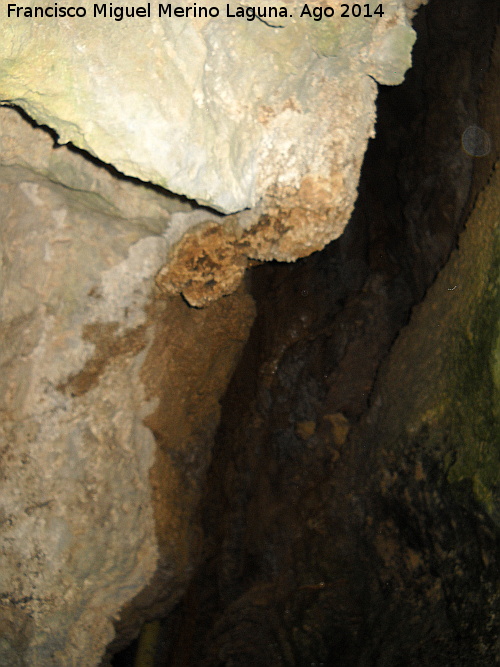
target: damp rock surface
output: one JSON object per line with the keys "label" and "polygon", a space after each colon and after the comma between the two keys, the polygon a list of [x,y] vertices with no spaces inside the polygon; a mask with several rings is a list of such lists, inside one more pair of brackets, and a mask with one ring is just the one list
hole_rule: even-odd
{"label": "damp rock surface", "polygon": [[[246,349],[225,397],[203,508],[206,554],[176,619],[180,629],[165,664],[309,665],[314,664],[390,667],[423,665],[488,667],[498,661],[500,528],[498,510],[498,451],[499,137],[498,90],[499,78],[498,3],[445,0],[432,3],[418,15],[414,66],[400,90],[388,88],[380,92],[378,135],[367,151],[357,205],[343,236],[323,251],[289,266],[259,266],[252,277],[258,315]],[[473,123],[487,132],[492,152],[476,161],[462,145],[463,134]]]}

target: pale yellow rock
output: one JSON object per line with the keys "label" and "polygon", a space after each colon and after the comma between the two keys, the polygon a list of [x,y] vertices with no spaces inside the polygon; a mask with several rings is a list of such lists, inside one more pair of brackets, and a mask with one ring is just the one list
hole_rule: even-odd
{"label": "pale yellow rock", "polygon": [[324,419],[330,422],[331,426],[331,432],[335,446],[340,447],[345,444],[350,428],[349,420],[341,413],[336,413],[334,414],[328,414],[324,416]]}
{"label": "pale yellow rock", "polygon": [[297,422],[295,426],[295,432],[301,439],[306,440],[313,436],[316,430],[316,423],[313,421],[304,421],[300,422]]}

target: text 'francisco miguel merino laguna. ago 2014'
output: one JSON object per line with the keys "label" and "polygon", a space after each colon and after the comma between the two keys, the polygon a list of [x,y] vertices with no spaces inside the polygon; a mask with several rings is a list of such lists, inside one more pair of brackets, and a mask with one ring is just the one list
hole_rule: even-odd
{"label": "text 'francisco miguel merino laguna. ago 2014'", "polygon": [[[186,6],[158,3],[153,9],[150,2],[140,6],[125,5],[115,6],[111,3],[94,3],[90,12],[83,6],[75,6],[61,5],[56,2],[52,5],[36,6],[23,6],[12,3],[7,4],[7,18],[83,18],[89,16],[96,18],[110,18],[116,21],[135,18],[150,18],[154,15],[160,18],[190,17],[195,18],[216,18],[220,16],[227,18],[241,18],[251,21],[258,19],[264,21],[275,19],[292,18],[291,10],[284,6],[247,6],[226,4],[225,13],[216,6],[199,5],[195,2],[191,5]],[[336,8],[326,5],[303,4],[299,9],[299,18],[311,18],[317,22],[325,18],[342,17],[361,17],[365,18],[382,17],[384,12],[382,3],[367,3],[363,4],[353,3],[345,3]]]}

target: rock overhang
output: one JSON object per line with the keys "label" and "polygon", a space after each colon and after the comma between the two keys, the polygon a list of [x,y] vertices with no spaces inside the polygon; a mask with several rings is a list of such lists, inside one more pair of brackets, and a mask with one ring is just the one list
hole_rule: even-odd
{"label": "rock overhang", "polygon": [[[402,0],[362,5],[330,2],[330,16],[322,3],[268,2],[264,4],[215,2],[209,3],[93,3],[80,0],[72,5],[81,15],[61,15],[67,6],[54,3],[51,16],[39,16],[37,0],[26,0],[22,6],[10,2],[3,10],[4,36],[0,45],[0,99],[20,105],[35,121],[55,129],[62,144],[70,142],[130,176],[154,183],[226,214],[260,206],[265,211],[299,189],[305,177],[324,181],[353,162],[358,166],[374,127],[376,87],[370,77],[383,84],[400,84],[410,63],[414,34]],[[355,198],[358,168],[344,185],[343,198]]]}

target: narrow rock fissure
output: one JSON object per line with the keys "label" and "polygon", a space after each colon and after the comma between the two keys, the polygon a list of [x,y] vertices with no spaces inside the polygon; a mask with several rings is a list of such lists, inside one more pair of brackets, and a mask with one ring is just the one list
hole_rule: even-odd
{"label": "narrow rock fissure", "polygon": [[[324,250],[292,264],[269,263],[252,268],[248,278],[258,311],[250,337],[224,399],[200,513],[204,533],[197,569],[181,602],[162,622],[154,666],[184,667],[342,665],[490,665],[495,658],[494,626],[487,624],[495,604],[489,596],[498,576],[478,566],[499,553],[499,532],[471,497],[461,504],[450,490],[440,455],[410,442],[403,458],[395,463],[384,450],[384,434],[370,435],[370,418],[378,372],[398,336],[448,260],[477,195],[491,171],[494,153],[481,156],[467,142],[467,129],[482,127],[480,98],[498,20],[498,4],[492,0],[433,0],[414,17],[417,35],[412,68],[401,86],[379,88],[377,133],[365,156],[356,207],[345,233]],[[133,664],[135,645],[113,659],[115,666]],[[380,486],[385,475],[395,480],[392,495],[381,499]]]}

